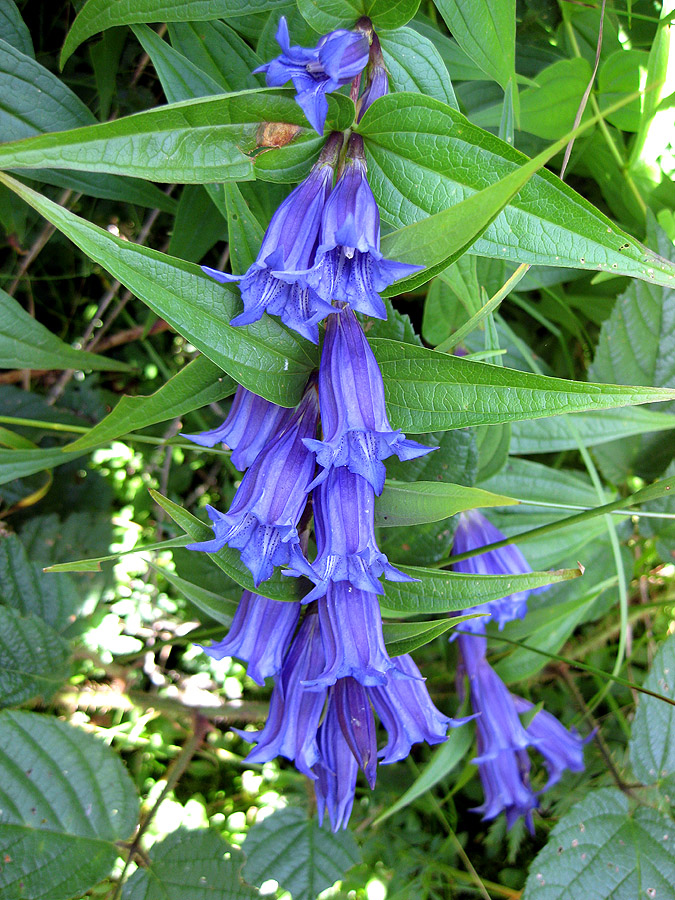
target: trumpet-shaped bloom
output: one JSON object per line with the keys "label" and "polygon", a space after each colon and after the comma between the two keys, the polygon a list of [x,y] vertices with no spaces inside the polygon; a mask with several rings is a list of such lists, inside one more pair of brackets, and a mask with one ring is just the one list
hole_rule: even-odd
{"label": "trumpet-shaped bloom", "polygon": [[[536,749],[544,757],[544,764],[548,772],[549,778],[541,793],[558,782],[565,770],[580,772],[584,770],[583,749],[586,740],[582,739],[575,729],[569,730],[562,725],[555,716],[543,709],[539,709],[526,727],[526,731]],[[511,696],[518,714],[528,713],[534,708],[532,703],[516,695]]]}
{"label": "trumpet-shaped bloom", "polygon": [[271,576],[275,565],[289,564],[291,547],[300,542],[296,527],[306,503],[308,489],[314,470],[314,457],[302,441],[316,432],[318,413],[316,389],[312,384],[284,430],[260,452],[243,478],[228,512],[223,514],[211,507],[207,507],[215,535],[214,540],[188,545],[189,549],[214,552],[226,545],[241,550],[241,560],[251,572],[256,586]]}
{"label": "trumpet-shaped bloom", "polygon": [[230,321],[235,326],[250,324],[260,319],[264,312],[279,316],[286,325],[313,342],[318,343],[318,322],[333,311],[330,303],[323,300],[308,286],[299,284],[297,279],[280,277],[284,272],[304,268],[313,264],[323,208],[331,189],[334,172],[330,164],[318,162],[304,181],[294,189],[276,210],[265,233],[257,258],[243,276],[235,276],[202,265],[203,271],[221,283],[238,281],[245,310]]}
{"label": "trumpet-shaped bloom", "polygon": [[229,414],[223,423],[215,429],[197,434],[184,436],[201,446],[212,447],[221,442],[232,450],[231,461],[236,468],[243,471],[249,467],[263,448],[283,427],[291,416],[291,410],[272,403],[240,386],[238,386]]}
{"label": "trumpet-shaped bloom", "polygon": [[301,603],[276,601],[245,591],[238,606],[228,634],[222,641],[203,648],[208,655],[217,660],[227,657],[236,657],[248,662],[247,673],[257,684],[264,685],[265,678],[275,675],[280,671],[282,660],[298,622],[301,607]]}
{"label": "trumpet-shaped bloom", "polygon": [[327,810],[334,833],[347,827],[353,806],[358,768],[358,764],[343,734],[338,717],[337,706],[329,700],[325,717],[318,730],[317,740],[320,757],[313,770],[316,777],[314,784],[320,826]]}
{"label": "trumpet-shaped bloom", "polygon": [[396,281],[421,270],[424,266],[412,265],[385,259],[380,250],[380,219],[378,207],[367,179],[362,137],[353,134],[343,173],[329,197],[323,211],[319,241],[314,265],[305,272],[294,271],[279,275],[290,280],[301,278],[302,283],[314,289],[324,301],[342,301],[361,313],[383,319],[387,318],[386,309],[379,293]]}
{"label": "trumpet-shaped bloom", "polygon": [[345,467],[332,470],[327,479],[320,484],[314,495],[315,529],[318,553],[316,560],[310,566],[297,548],[291,555],[291,570],[286,574],[305,575],[317,585],[302,601],[309,602],[325,595],[331,582],[347,582],[359,590],[382,594],[383,589],[378,579],[382,575],[392,581],[409,581],[414,580],[391,565],[386,556],[377,547],[374,531],[374,494],[372,486],[359,475],[354,475]]}
{"label": "trumpet-shaped bloom", "polygon": [[349,82],[362,71],[368,62],[369,50],[368,38],[361,32],[335,30],[321,37],[314,48],[291,46],[286,17],[281,17],[275,38],[283,52],[277,57],[254,71],[265,72],[267,86],[280,86],[291,80],[296,90],[296,99],[313,128],[322,136],[328,108],[326,94]]}
{"label": "trumpet-shaped bloom", "polygon": [[433,450],[407,438],[400,431],[392,429],[386,412],[383,379],[375,357],[356,317],[350,309],[343,308],[328,321],[319,372],[319,392],[323,439],[307,441],[323,470],[315,480],[313,486],[324,480],[333,468],[345,467],[367,480],[378,495],[383,491],[385,478],[385,467],[382,461],[393,454],[402,460],[414,459]]}
{"label": "trumpet-shaped bloom", "polygon": [[373,66],[370,72],[370,80],[360,100],[358,119],[360,121],[366,111],[377,99],[388,94],[389,90],[388,77],[383,59],[381,62]]}

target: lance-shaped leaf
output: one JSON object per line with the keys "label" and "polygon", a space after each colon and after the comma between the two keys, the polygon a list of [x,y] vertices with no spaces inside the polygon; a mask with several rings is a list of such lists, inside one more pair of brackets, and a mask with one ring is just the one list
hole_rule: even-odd
{"label": "lance-shaped leaf", "polygon": [[518,500],[477,488],[457,484],[419,481],[410,483],[391,481],[386,481],[383,493],[375,502],[375,524],[379,526],[394,526],[411,525],[439,521],[469,509],[517,504]]}

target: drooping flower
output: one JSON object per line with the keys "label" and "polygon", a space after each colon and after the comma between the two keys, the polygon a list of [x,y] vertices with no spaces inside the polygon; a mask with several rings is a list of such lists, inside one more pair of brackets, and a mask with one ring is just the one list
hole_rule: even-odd
{"label": "drooping flower", "polygon": [[260,452],[244,476],[228,512],[224,514],[207,505],[215,536],[212,540],[188,545],[189,549],[215,553],[226,544],[241,551],[241,560],[251,572],[255,586],[271,577],[274,565],[285,565],[289,563],[291,547],[299,543],[297,524],[307,501],[307,495],[315,464],[313,456],[302,440],[316,434],[318,414],[318,400],[315,386],[311,385],[283,431]]}
{"label": "drooping flower", "polygon": [[377,754],[376,727],[372,709],[369,702],[367,689],[353,678],[348,677],[339,680],[330,690],[329,699],[336,707],[338,721],[343,735],[357,762],[364,773],[370,788],[374,788],[376,780]]}
{"label": "drooping flower", "polygon": [[237,389],[230,411],[224,422],[217,428],[197,434],[183,436],[202,446],[212,447],[221,442],[232,450],[231,461],[236,468],[243,471],[251,465],[260,451],[283,427],[291,416],[291,410],[272,403],[246,389],[240,385]]}
{"label": "drooping flower", "polygon": [[314,518],[318,556],[310,565],[297,549],[291,555],[291,569],[285,574],[294,575],[302,574],[314,582],[316,587],[302,599],[306,603],[325,595],[331,582],[347,582],[359,590],[381,594],[383,589],[378,579],[382,575],[393,581],[410,581],[414,580],[391,565],[386,556],[377,546],[374,530],[374,494],[372,486],[363,478],[350,472],[346,467],[331,470],[327,479],[320,484],[314,494]]}
{"label": "drooping flower", "polygon": [[[575,729],[569,730],[562,725],[555,716],[543,709],[539,709],[526,727],[526,731],[533,745],[542,756],[549,775],[548,781],[540,793],[547,790],[559,781],[565,770],[580,772],[584,771],[583,748],[588,738],[583,740]],[[514,705],[519,714],[530,713],[534,705],[523,698],[512,694]]]}
{"label": "drooping flower", "polygon": [[301,606],[299,602],[283,602],[265,598],[248,591],[244,591],[227,636],[219,642],[203,648],[208,655],[217,660],[227,657],[236,657],[248,662],[247,675],[262,686],[266,678],[277,674],[281,670],[282,661],[298,622]]}
{"label": "drooping flower", "polygon": [[303,269],[313,264],[323,208],[332,186],[334,166],[342,139],[341,135],[329,138],[319,160],[305,180],[292,191],[276,210],[265,233],[257,258],[243,276],[232,275],[204,266],[203,271],[221,283],[238,281],[245,310],[230,321],[235,326],[250,324],[260,319],[264,312],[279,316],[286,325],[313,342],[318,343],[317,323],[334,311],[330,303],[320,298],[312,288],[285,274],[291,271]]}
{"label": "drooping flower", "polygon": [[327,667],[307,686],[312,688],[329,686],[344,678],[351,677],[365,686],[382,685],[390,678],[401,674],[387,653],[384,643],[379,603],[376,594],[354,588],[347,581],[329,582],[326,595],[317,601],[320,627]]}
{"label": "drooping flower", "polygon": [[326,94],[349,82],[362,72],[368,61],[369,43],[366,35],[359,31],[335,30],[321,37],[314,49],[291,45],[286,19],[282,15],[276,34],[276,39],[283,52],[273,60],[259,67],[255,72],[265,72],[267,86],[279,87],[291,80],[297,92],[296,99],[313,128],[322,136],[328,108]]}
{"label": "drooping flower", "polygon": [[370,52],[369,68],[368,72],[369,78],[367,85],[360,99],[358,121],[360,121],[367,110],[377,99],[388,94],[389,90],[389,84],[387,72],[382,54],[379,38],[373,34]]}
{"label": "drooping flower", "polygon": [[243,731],[238,732],[245,740],[257,744],[246,758],[247,762],[263,763],[280,755],[294,762],[299,771],[313,779],[317,777],[312,770],[321,757],[317,743],[317,732],[326,697],[326,690],[310,691],[305,688],[304,682],[315,678],[325,665],[317,615],[308,615],[304,619],[288,651],[272,693],[268,718],[263,729],[258,733]]}
{"label": "drooping flower", "polygon": [[334,833],[347,827],[353,806],[358,769],[358,764],[344,736],[338,719],[337,706],[329,700],[325,716],[318,730],[317,740],[320,757],[313,770],[316,777],[314,784],[319,824],[323,824],[324,815],[327,810]]}
{"label": "drooping flower", "polygon": [[[528,573],[532,570],[523,555],[517,547],[511,545],[490,551],[453,563],[453,570],[472,574],[512,575]],[[454,535],[452,554],[458,555],[504,539],[504,534],[489,522],[486,517],[476,510],[460,513],[458,525]],[[542,590],[538,588],[531,590],[524,590],[490,602],[473,607],[466,612],[491,614],[501,630],[507,622],[525,617],[527,610],[527,599],[530,594]],[[479,634],[484,633],[487,618],[481,617],[462,622],[462,630],[469,631]]]}
{"label": "drooping flower", "polygon": [[383,379],[375,357],[356,317],[350,309],[344,307],[328,321],[319,372],[319,392],[323,439],[307,441],[323,470],[313,482],[313,486],[324,480],[332,468],[345,466],[368,481],[378,495],[383,491],[385,478],[385,467],[382,461],[394,453],[400,460],[409,460],[425,454],[434,449],[405,438],[401,431],[392,429],[386,410]]}
{"label": "drooping flower", "polygon": [[297,280],[314,289],[324,301],[335,300],[345,302],[355,310],[380,319],[387,319],[386,309],[379,293],[396,281],[422,270],[423,266],[412,265],[385,259],[380,250],[380,219],[378,207],[367,179],[363,140],[360,135],[352,134],[343,172],[324,207],[315,264],[305,271],[286,269],[286,273],[280,272],[279,277],[292,281]]}

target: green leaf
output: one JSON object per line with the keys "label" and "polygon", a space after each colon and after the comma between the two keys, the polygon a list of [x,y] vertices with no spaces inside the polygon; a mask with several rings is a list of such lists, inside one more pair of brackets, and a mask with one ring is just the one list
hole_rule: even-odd
{"label": "green leaf", "polygon": [[[531,162],[507,143],[469,123],[459,112],[436,100],[416,94],[394,94],[379,100],[369,108],[358,128],[366,143],[369,181],[384,219],[400,230],[382,238],[382,250],[386,256],[433,266],[471,242],[451,230],[450,225],[462,231],[462,217],[453,220],[448,210]],[[671,287],[675,284],[675,267],[637,242],[550,172],[541,169],[522,185],[516,198],[500,213],[471,247],[474,254],[525,263],[606,271],[630,276]],[[404,227],[425,219],[421,233]],[[449,237],[439,242],[439,226]],[[419,233],[428,237],[428,247],[420,241]],[[498,189],[507,200],[507,184]],[[440,219],[425,218],[446,211]],[[471,232],[476,207],[471,207]],[[434,236],[438,246],[433,250]]]}
{"label": "green leaf", "polygon": [[251,900],[260,896],[258,891],[242,882],[240,872],[243,862],[242,853],[225,842],[214,829],[205,828],[197,830],[178,829],[152,846],[148,865],[137,869],[125,884],[122,891],[122,900],[203,900]]}
{"label": "green leaf", "polygon": [[141,23],[207,21],[223,18],[233,18],[283,7],[288,4],[288,0],[189,0],[134,0],[133,4],[119,3],[111,4],[109,0],[88,0],[76,18],[67,36],[62,50],[60,63],[62,67],[78,46],[86,39],[99,32],[115,26]]}
{"label": "green leaf", "polygon": [[529,573],[514,575],[477,575],[401,565],[400,570],[418,580],[411,582],[385,582],[385,596],[382,601],[384,607],[383,616],[452,612],[489,602],[514,593],[578,577],[582,573],[577,569]]}
{"label": "green leaf", "polygon": [[558,415],[590,409],[612,408],[675,398],[675,389],[590,384],[538,375],[469,360],[415,346],[382,339],[372,340],[372,347],[383,374],[388,410],[394,427],[411,433],[459,428],[471,425],[492,424]]}
{"label": "green leaf", "polygon": [[473,734],[470,729],[460,727],[451,730],[445,742],[435,749],[431,758],[421,773],[415,781],[392,806],[379,815],[373,824],[378,825],[394,814],[412,803],[445,778],[468,753],[473,741]]}
{"label": "green leaf", "polygon": [[34,59],[35,55],[31,35],[24,21],[14,0],[5,0],[0,9],[0,39],[10,44],[22,53]]}
{"label": "green leaf", "polygon": [[85,369],[111,371],[128,371],[130,367],[125,363],[81,350],[74,349],[58,338],[26,312],[16,300],[0,289],[0,368],[35,369]]}
{"label": "green leaf", "polygon": [[[666,794],[670,794],[675,783],[675,708],[648,695],[641,695],[631,732],[630,751],[631,762],[635,776],[645,784],[657,784]],[[672,696],[675,685],[675,636],[671,634],[666,638],[653,660],[650,671],[642,685],[655,692]]]}
{"label": "green leaf", "polygon": [[115,841],[130,839],[138,821],[138,799],[132,781],[118,756],[106,745],[92,736],[54,717],[30,712],[4,711],[0,716],[0,842],[6,851],[0,870],[0,888],[4,900],[63,900],[82,894],[108,875],[119,854]]}
{"label": "green leaf", "polygon": [[[167,251],[170,256],[174,256],[192,262],[199,262],[217,241],[227,239],[227,227],[223,215],[211,199],[210,192],[216,186],[185,185],[182,190]],[[225,189],[227,185],[220,185],[220,190]]]}
{"label": "green leaf", "polygon": [[489,0],[435,0],[435,4],[453,36],[465,53],[492,79],[499,83],[503,89],[515,75],[515,31],[516,17],[515,0],[500,0],[496,3]]}
{"label": "green leaf", "polygon": [[298,8],[305,19],[317,32],[322,33],[341,28],[351,28],[359,18],[365,15],[369,17],[377,30],[398,28],[406,24],[415,14],[419,6],[420,0],[321,0],[320,4],[313,0],[298,0]]}
{"label": "green leaf", "polygon": [[226,626],[230,625],[237,608],[238,602],[222,596],[184,579],[163,566],[155,565],[152,561],[148,561],[148,565],[163,577],[188,599],[193,605],[216,621]]}
{"label": "green leaf", "polygon": [[236,391],[236,383],[205,356],[199,356],[184,367],[158,390],[149,396],[123,396],[109,415],[86,433],[68,446],[68,450],[84,450],[110,442],[120,436],[154,424],[178,417],[228,396]]}
{"label": "green leaf", "polygon": [[653,809],[642,807],[630,812],[628,797],[612,787],[591,792],[557,823],[551,832],[547,843],[532,863],[523,894],[523,900],[568,900],[572,897],[606,900],[634,900],[639,897],[670,898],[675,880],[675,838],[673,820]]}
{"label": "green leaf", "polygon": [[304,812],[298,809],[289,808],[276,811],[261,822],[253,825],[248,832],[243,847],[247,860],[243,871],[247,881],[260,885],[271,878],[292,894],[293,900],[316,900],[317,895],[343,877],[348,870],[360,861],[360,852],[350,831],[341,831],[335,834],[319,826],[315,820],[308,820]]}
{"label": "green leaf", "polygon": [[164,40],[154,31],[146,25],[134,25],[132,30],[151,60],[159,78],[168,102],[173,103],[193,98],[218,94],[223,91],[220,83],[198,67],[193,61],[185,57]]}
{"label": "green leaf", "polygon": [[451,618],[447,617],[440,620],[429,620],[421,622],[401,623],[384,623],[383,628],[384,637],[389,655],[394,657],[410,653],[445,633],[453,627],[461,626],[467,620],[483,616],[483,614],[470,614]]}
{"label": "green leaf", "polygon": [[18,478],[22,478],[66,463],[83,455],[87,451],[66,452],[59,447],[30,450],[10,450],[0,449],[0,485],[13,481]]}
{"label": "green leaf", "polygon": [[658,93],[652,90],[646,92],[643,87],[651,83],[646,79],[651,54],[643,50],[621,48],[604,60],[598,71],[598,103],[601,110],[613,105],[620,99],[628,95],[637,95],[625,106],[609,114],[607,118],[608,122],[621,130],[629,132],[637,132],[640,127],[643,106],[649,93]]}
{"label": "green leaf", "polygon": [[47,623],[33,615],[22,616],[16,610],[0,606],[0,706],[16,706],[35,698],[47,700],[62,686],[69,674],[68,655],[68,645]]}
{"label": "green leaf", "polygon": [[238,185],[234,184],[223,185],[227,212],[229,241],[232,270],[234,274],[240,275],[245,273],[256,258],[263,239],[263,229],[244,198]]}
{"label": "green leaf", "polygon": [[136,546],[128,550],[93,558],[83,559],[49,565],[43,571],[47,573],[66,573],[71,572],[84,573],[101,571],[101,563],[112,561],[126,555],[176,548],[184,548],[191,539],[187,536],[181,536],[164,541]]}
{"label": "green leaf", "polygon": [[389,77],[389,85],[392,92],[400,91],[417,92],[431,96],[457,109],[457,100],[445,65],[438,51],[431,41],[412,29],[406,27],[390,32],[386,31],[378,33]]}
{"label": "green leaf", "polygon": [[511,454],[538,454],[578,448],[577,440],[570,426],[576,430],[585,446],[597,446],[616,440],[622,440],[633,435],[667,431],[675,428],[675,415],[637,407],[573,414],[563,419],[547,418],[535,421],[516,422],[512,427]]}
{"label": "green leaf", "polygon": [[169,29],[172,46],[220,85],[220,91],[237,91],[259,87],[264,83],[264,78],[253,73],[263,62],[236,32],[225,23],[218,21],[197,23],[193,22],[170,24]]}
{"label": "green leaf", "polygon": [[220,285],[202,273],[196,266],[144,247],[124,241],[84,220],[16,181],[0,174],[0,179],[67,236],[91,258],[100,264],[217,365],[250,390],[277,404],[292,406],[298,401],[307,379],[317,361],[315,348],[268,316],[251,326],[231,327],[228,322],[241,308],[236,287]]}
{"label": "green leaf", "polygon": [[466,510],[483,507],[517,504],[519,501],[513,498],[490,493],[481,489],[454,484],[421,481],[410,483],[387,481],[382,495],[375,502],[375,524],[381,526],[400,526],[439,521]]}

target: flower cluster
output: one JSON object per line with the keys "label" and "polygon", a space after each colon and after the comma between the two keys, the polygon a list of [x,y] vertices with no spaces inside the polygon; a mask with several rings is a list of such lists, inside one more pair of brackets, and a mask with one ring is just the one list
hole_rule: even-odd
{"label": "flower cluster", "polygon": [[[529,830],[533,832],[532,812],[537,808],[539,795],[559,781],[564,771],[579,772],[583,770],[583,741],[574,730],[567,730],[554,716],[542,709],[537,711],[526,726],[519,717],[532,713],[533,704],[511,693],[486,659],[485,617],[479,617],[462,624],[462,633],[457,636],[461,661],[458,671],[460,694],[464,690],[463,677],[467,678],[472,709],[476,715],[478,756],[473,760],[477,765],[485,796],[484,803],[475,810],[490,820],[505,811],[508,828],[522,816]],[[477,574],[517,574],[532,571],[517,547],[508,546],[470,557],[454,564],[455,570]],[[454,539],[453,555],[459,555],[505,539],[504,535],[476,510],[461,515]],[[501,630],[507,622],[526,616],[529,589],[473,608],[469,612],[489,613],[497,622]],[[542,790],[535,791],[529,782],[530,763],[528,747],[542,754],[549,778]]]}

